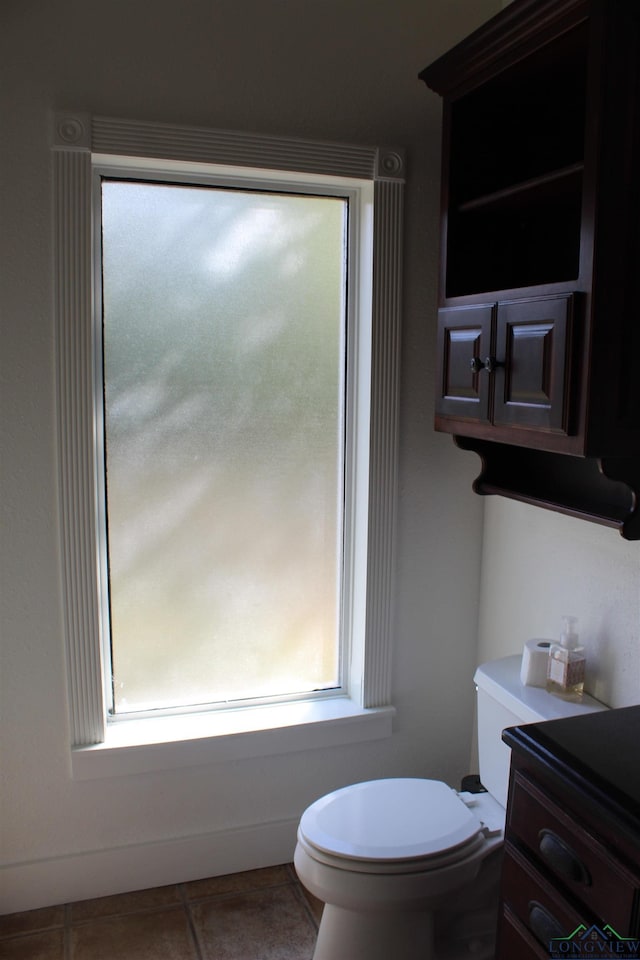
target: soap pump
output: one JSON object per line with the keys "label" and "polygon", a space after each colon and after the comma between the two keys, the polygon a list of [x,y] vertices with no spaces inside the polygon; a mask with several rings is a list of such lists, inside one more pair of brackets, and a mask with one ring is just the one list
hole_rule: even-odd
{"label": "soap pump", "polygon": [[547,690],[552,693],[565,699],[580,700],[583,693],[586,661],[584,653],[584,647],[579,644],[579,637],[577,629],[577,618],[572,616],[563,616],[563,628],[559,643],[554,643],[550,646],[549,653],[547,675]]}

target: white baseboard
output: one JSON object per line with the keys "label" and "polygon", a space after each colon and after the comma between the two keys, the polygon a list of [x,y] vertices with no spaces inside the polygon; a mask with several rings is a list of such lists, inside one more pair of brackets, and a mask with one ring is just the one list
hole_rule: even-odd
{"label": "white baseboard", "polygon": [[208,834],[134,845],[3,866],[0,870],[0,914],[24,911],[40,907],[92,898],[291,862],[295,848],[297,820],[286,820],[215,832]]}

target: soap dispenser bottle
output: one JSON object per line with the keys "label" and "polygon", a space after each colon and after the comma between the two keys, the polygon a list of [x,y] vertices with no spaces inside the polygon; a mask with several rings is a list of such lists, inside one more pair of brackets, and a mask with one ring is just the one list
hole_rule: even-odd
{"label": "soap dispenser bottle", "polygon": [[579,644],[579,638],[577,630],[577,618],[572,616],[564,616],[563,621],[563,628],[559,643],[554,643],[550,646],[547,673],[547,690],[552,693],[568,700],[577,701],[581,700],[583,693],[586,661],[584,653],[584,647]]}

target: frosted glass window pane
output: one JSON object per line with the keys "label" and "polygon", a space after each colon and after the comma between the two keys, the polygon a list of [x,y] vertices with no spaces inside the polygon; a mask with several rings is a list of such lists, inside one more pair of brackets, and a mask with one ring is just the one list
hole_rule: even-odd
{"label": "frosted glass window pane", "polygon": [[102,184],[105,442],[112,663],[115,713],[286,695],[336,687],[340,683],[338,650],[342,539],[346,200],[337,198],[105,179]]}

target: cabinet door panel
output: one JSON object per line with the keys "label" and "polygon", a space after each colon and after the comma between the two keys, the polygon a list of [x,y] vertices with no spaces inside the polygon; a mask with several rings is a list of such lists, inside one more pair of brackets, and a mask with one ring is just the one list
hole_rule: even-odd
{"label": "cabinet door panel", "polygon": [[495,424],[520,426],[568,434],[570,430],[570,364],[574,303],[573,294],[549,298],[500,302],[497,309],[496,359],[500,365],[496,370],[494,420]]}
{"label": "cabinet door panel", "polygon": [[481,362],[490,355],[492,322],[494,313],[493,304],[456,308],[444,308],[439,311],[438,328],[438,391],[436,399],[436,412],[440,415],[488,423],[490,415],[490,397],[491,377],[483,368],[473,370],[472,363],[474,358]]}

